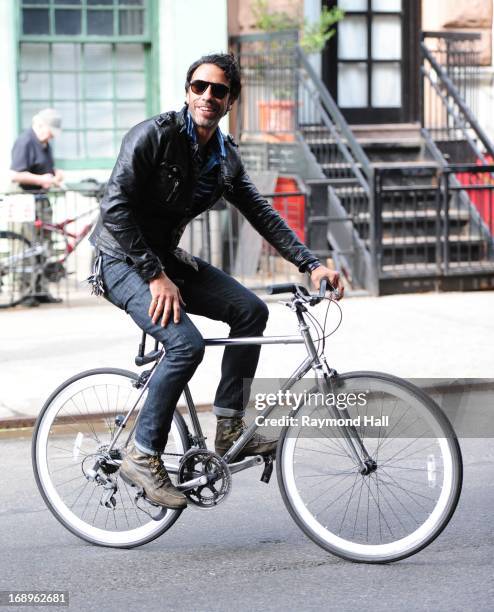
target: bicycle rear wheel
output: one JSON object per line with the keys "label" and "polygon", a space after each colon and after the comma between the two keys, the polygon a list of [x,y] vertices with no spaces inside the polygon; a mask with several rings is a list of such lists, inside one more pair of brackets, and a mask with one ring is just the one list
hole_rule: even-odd
{"label": "bicycle rear wheel", "polygon": [[[123,419],[137,400],[141,390],[133,386],[138,377],[135,373],[119,369],[107,368],[83,372],[68,380],[55,390],[43,407],[37,420],[33,435],[32,452],[33,469],[38,487],[49,509],[64,526],[77,536],[94,544],[120,548],[130,548],[144,544],[158,537],[174,524],[181,512],[153,506],[141,498],[136,501],[136,490],[125,483],[119,476],[118,460],[122,459],[124,447],[144,397],[140,401],[129,420],[108,460],[101,466],[99,472],[115,486],[112,502],[106,489],[96,481],[87,480],[86,475],[100,457],[106,457],[105,453],[119,420]],[[189,448],[187,428],[181,416],[176,410],[165,453],[176,453],[178,456],[165,456],[166,465],[178,468],[179,459]]]}
{"label": "bicycle rear wheel", "polygon": [[[315,420],[335,417],[323,402],[308,403],[301,408],[293,425],[283,429],[277,454],[277,476],[284,502],[298,526],[316,543],[333,554],[355,562],[383,563],[402,559],[416,553],[432,542],[447,525],[458,503],[462,481],[462,460],[458,442],[450,423],[435,402],[414,385],[389,375],[372,372],[354,372],[335,377],[332,381],[334,396],[346,397],[348,414],[377,469],[364,476],[334,421]],[[363,401],[357,406],[348,406],[349,394],[354,394]],[[388,415],[388,424],[381,419]]]}
{"label": "bicycle rear wheel", "polygon": [[35,266],[35,259],[34,255],[30,250],[31,244],[29,240],[20,234],[10,231],[0,231],[0,308],[5,308],[12,307],[20,303],[30,293],[32,284],[32,277]]}

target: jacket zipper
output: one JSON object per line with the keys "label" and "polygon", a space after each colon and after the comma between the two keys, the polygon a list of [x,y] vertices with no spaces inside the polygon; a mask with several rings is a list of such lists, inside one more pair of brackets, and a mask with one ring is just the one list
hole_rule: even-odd
{"label": "jacket zipper", "polygon": [[172,190],[166,199],[166,202],[170,202],[172,200],[178,189],[180,182],[178,179],[175,179],[173,188]]}

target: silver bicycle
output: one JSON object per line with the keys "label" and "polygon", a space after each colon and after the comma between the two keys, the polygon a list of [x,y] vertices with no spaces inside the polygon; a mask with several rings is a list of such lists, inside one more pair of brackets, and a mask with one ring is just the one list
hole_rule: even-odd
{"label": "silver bicycle", "polygon": [[[261,480],[268,483],[276,460],[277,479],[285,505],[296,523],[319,547],[354,562],[383,563],[403,559],[423,549],[441,533],[454,513],[460,495],[462,480],[462,460],[458,441],[449,421],[435,402],[418,387],[388,374],[373,372],[338,373],[328,365],[324,353],[327,335],[325,325],[318,328],[308,309],[324,300],[337,305],[332,294],[326,297],[324,280],[319,294],[311,294],[301,285],[284,284],[271,287],[271,293],[293,293],[286,303],[297,317],[299,334],[291,336],[206,339],[206,346],[253,344],[304,344],[308,356],[277,389],[279,401],[255,410],[255,418],[223,458],[208,449],[189,388],[184,391],[190,426],[176,409],[163,460],[176,485],[187,495],[188,505],[209,510],[227,499],[235,472],[263,465]],[[88,370],[72,377],[54,391],[41,410],[33,433],[32,456],[35,478],[42,496],[54,516],[75,535],[96,545],[123,548],[141,546],[164,534],[175,522],[182,511],[160,508],[146,500],[145,492],[129,486],[118,476],[122,458],[135,430],[138,415],[157,364],[164,358],[164,350],[157,345],[147,354],[144,335],[135,364],[153,366],[139,374],[114,368]],[[257,429],[272,423],[281,425],[276,457],[253,456],[239,461],[235,459]],[[285,402],[291,392],[297,400],[292,406]]]}

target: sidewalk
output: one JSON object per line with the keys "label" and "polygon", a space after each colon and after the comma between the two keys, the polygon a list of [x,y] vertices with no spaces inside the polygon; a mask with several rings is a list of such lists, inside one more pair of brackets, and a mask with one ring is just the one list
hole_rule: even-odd
{"label": "sidewalk", "polygon": [[[494,292],[410,294],[377,298],[365,297],[346,298],[342,303],[343,321],[337,332],[327,341],[326,353],[329,363],[339,371],[367,369],[384,371],[405,377],[463,378],[468,377],[494,378]],[[20,307],[0,311],[0,390],[0,427],[9,421],[23,419],[30,421],[36,416],[49,394],[65,379],[83,370],[106,366],[136,370],[134,363],[140,333],[128,316],[100,298],[82,294],[67,304],[44,305],[34,310]],[[288,375],[302,359],[304,349],[301,345],[263,346],[257,377],[275,378]],[[196,404],[211,404],[219,378],[222,348],[207,348],[206,355],[191,384],[191,390]],[[297,333],[297,322],[292,312],[279,303],[269,302],[270,317],[265,335],[280,335]],[[228,333],[227,325],[199,317],[192,317],[205,337],[225,337]],[[337,310],[332,304],[327,329],[332,329],[340,317]],[[323,322],[325,306],[310,310]]]}

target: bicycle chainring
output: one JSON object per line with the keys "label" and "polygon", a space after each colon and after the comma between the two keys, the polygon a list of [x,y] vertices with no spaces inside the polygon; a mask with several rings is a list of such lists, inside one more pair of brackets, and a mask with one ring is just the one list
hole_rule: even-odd
{"label": "bicycle chainring", "polygon": [[194,478],[197,478],[203,475],[208,478],[208,483],[188,490],[183,491],[189,501],[198,507],[204,509],[209,509],[214,507],[226,499],[231,489],[231,473],[225,461],[218,455],[214,452],[202,449],[191,449],[182,458],[179,465],[177,479],[180,485]]}
{"label": "bicycle chainring", "polygon": [[57,283],[63,278],[67,276],[67,273],[65,268],[61,262],[49,262],[44,265],[43,274],[46,279],[51,282]]}

